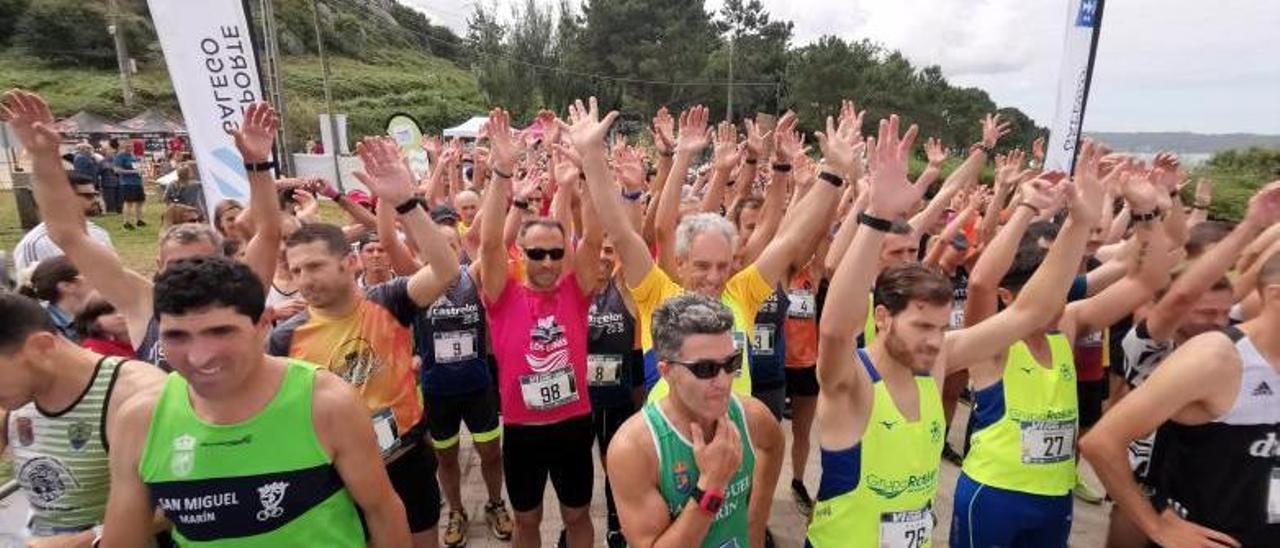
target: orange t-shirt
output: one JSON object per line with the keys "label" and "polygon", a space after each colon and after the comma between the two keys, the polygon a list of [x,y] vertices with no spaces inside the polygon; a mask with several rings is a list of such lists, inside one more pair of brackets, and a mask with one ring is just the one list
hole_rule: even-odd
{"label": "orange t-shirt", "polygon": [[818,328],[816,318],[816,300],[817,286],[811,282],[807,267],[791,278],[788,287],[789,306],[784,324],[785,350],[785,367],[790,368],[805,368],[815,366],[818,353]]}

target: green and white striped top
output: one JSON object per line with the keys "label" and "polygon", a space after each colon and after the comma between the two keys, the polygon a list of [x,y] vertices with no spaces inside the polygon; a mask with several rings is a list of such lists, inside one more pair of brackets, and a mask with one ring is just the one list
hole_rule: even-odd
{"label": "green and white striped top", "polygon": [[109,477],[105,422],[106,409],[122,358],[104,357],[97,363],[91,382],[74,403],[64,410],[52,412],[41,409],[33,402],[8,414],[7,435],[14,460],[17,479],[32,509],[30,533],[36,537],[86,530],[102,522],[109,491]]}

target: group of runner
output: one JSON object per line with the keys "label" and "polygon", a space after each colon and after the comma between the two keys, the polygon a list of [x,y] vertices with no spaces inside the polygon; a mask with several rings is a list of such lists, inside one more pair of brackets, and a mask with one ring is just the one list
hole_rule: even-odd
{"label": "group of runner", "polygon": [[[1085,140],[1071,175],[1039,169],[1020,152],[993,153],[1008,124],[988,115],[965,159],[926,200],[948,152],[932,138],[924,148],[929,165],[914,182],[907,176],[918,133],[893,114],[864,139],[864,115],[847,100],[815,135],[820,155],[811,157],[793,114],[712,127],[706,107],[656,114],[649,148],[608,141],[617,112],[601,113],[594,99],[569,106],[566,119],[542,112],[540,141],[518,137],[505,110],[493,109],[475,150],[429,141],[433,171],[420,181],[390,138],[364,138],[357,147],[365,193],[342,194],[320,181],[273,180],[272,148],[279,121],[270,104],[253,104],[230,134],[249,177],[248,203],[219,203],[212,225],[177,224],[161,236],[154,279],[129,270],[110,246],[92,237],[61,158],[51,112],[38,95],[14,89],[0,108],[30,158],[48,236],[76,269],[72,277],[122,313],[137,359],[104,356],[71,340],[39,301],[0,294],[0,447],[9,447],[33,514],[27,531],[34,545],[138,546],[156,542],[195,546],[466,545],[470,517],[462,501],[458,438],[464,422],[475,444],[485,488],[484,520],[493,537],[539,547],[546,483],[554,488],[568,546],[760,546],[774,543],[767,526],[786,448],[784,415],[792,422],[790,494],[809,521],[808,546],[931,546],[942,459],[962,460],[949,536],[951,546],[1067,546],[1083,454],[1113,499],[1109,546],[1276,546],[1280,539],[1280,208],[1280,181],[1260,188],[1234,228],[1204,219],[1211,194],[1203,184],[1189,208],[1180,201],[1186,176],[1172,155],[1159,155],[1148,165]],[[342,227],[293,211],[314,193],[334,201],[352,220]],[[606,472],[607,522],[600,536],[588,510],[595,491],[593,444]],[[961,392],[973,403],[962,453],[945,442]],[[813,436],[823,468],[815,497],[803,482]],[[1111,391],[1103,368],[1110,345],[1122,350]],[[978,178],[991,160],[997,166],[991,191]],[[711,147],[705,170],[692,169]]]}

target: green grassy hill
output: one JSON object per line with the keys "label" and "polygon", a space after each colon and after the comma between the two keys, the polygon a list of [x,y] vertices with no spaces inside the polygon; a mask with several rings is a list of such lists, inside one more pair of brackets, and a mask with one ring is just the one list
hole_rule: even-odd
{"label": "green grassy hill", "polygon": [[[438,129],[452,125],[486,109],[474,76],[454,64],[421,51],[405,50],[399,51],[383,50],[362,56],[361,60],[345,57],[331,57],[332,88],[336,111],[348,114],[349,137],[354,139],[367,134],[380,134],[387,117],[398,112],[410,113],[426,127]],[[31,89],[45,96],[58,117],[67,116],[83,109],[115,119],[128,118],[151,106],[176,114],[178,109],[165,66],[153,63],[142,68],[133,80],[139,104],[131,109],[123,105],[117,71],[89,67],[51,65],[11,51],[0,55],[0,89],[19,87]],[[319,135],[318,114],[325,111],[321,64],[316,56],[290,56],[282,62],[290,146],[297,151],[308,136]]]}

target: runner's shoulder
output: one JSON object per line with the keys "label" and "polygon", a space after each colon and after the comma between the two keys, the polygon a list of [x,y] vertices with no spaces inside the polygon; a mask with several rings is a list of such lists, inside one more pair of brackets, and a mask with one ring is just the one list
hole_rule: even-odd
{"label": "runner's shoulder", "polygon": [[637,472],[657,468],[657,454],[653,442],[653,434],[642,410],[631,415],[619,428],[611,441],[607,450],[607,459],[621,459],[629,471]]}

